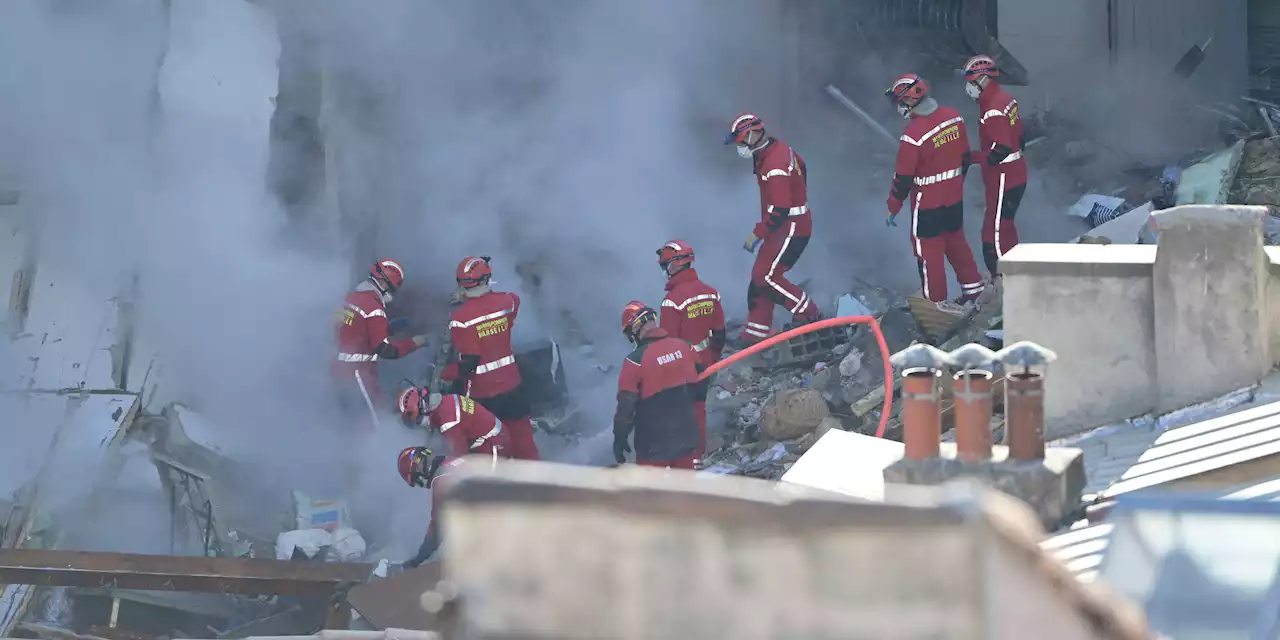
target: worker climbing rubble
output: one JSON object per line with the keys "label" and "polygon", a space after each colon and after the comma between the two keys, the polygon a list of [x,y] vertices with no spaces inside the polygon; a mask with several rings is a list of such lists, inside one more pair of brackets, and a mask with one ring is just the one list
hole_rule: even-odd
{"label": "worker climbing rubble", "polygon": [[794,267],[809,242],[812,230],[811,214],[807,201],[807,170],[803,159],[783,141],[768,135],[760,118],[750,113],[738,116],[732,123],[725,140],[725,145],[735,145],[740,156],[751,159],[760,190],[761,218],[744,242],[744,249],[756,254],[747,295],[749,316],[739,339],[746,344],[757,343],[771,334],[774,304],[782,305],[791,312],[796,323],[807,323],[821,318],[819,307],[804,290],[786,278],[786,273]]}
{"label": "worker climbing rubble", "polygon": [[636,347],[624,360],[619,377],[613,448],[616,462],[622,465],[633,448],[629,442],[633,432],[636,465],[694,469],[698,443],[698,428],[694,414],[695,392],[699,367],[695,352],[687,341],[671,336],[658,326],[659,318],[655,311],[637,300],[626,304],[621,316],[622,332]]}
{"label": "worker climbing rubble", "polygon": [[530,401],[525,394],[513,351],[511,334],[520,308],[520,298],[515,293],[490,291],[492,271],[489,256],[469,256],[460,262],[456,271],[456,280],[461,292],[462,303],[452,311],[449,325],[451,341],[458,358],[446,367],[440,378],[451,385],[451,393],[470,397],[494,414],[509,432],[512,457],[537,461],[539,455],[533,432]]}
{"label": "worker climbing rubble", "polygon": [[432,490],[432,512],[427,532],[415,556],[401,564],[408,569],[417,567],[433,556],[441,545],[440,514],[443,497],[454,477],[463,469],[478,465],[484,465],[491,469],[497,465],[497,456],[486,458],[477,456],[461,457],[451,457],[434,454],[432,450],[424,446],[404,448],[398,455],[397,464],[399,474],[410,487],[422,487]]}
{"label": "worker climbing rubble", "polygon": [[384,408],[385,402],[378,380],[376,362],[380,359],[396,359],[411,353],[425,344],[428,339],[424,334],[398,340],[392,340],[386,309],[395,292],[402,287],[405,279],[403,266],[393,260],[380,260],[372,266],[369,277],[346,295],[344,305],[339,314],[339,323],[337,333],[338,353],[331,367],[331,373],[337,385],[344,409],[354,414],[360,406],[368,409],[371,419],[365,426],[370,429],[378,424],[378,411]]}
{"label": "worker climbing rubble", "polygon": [[[910,209],[910,235],[925,298],[935,303],[940,311],[955,315],[967,314],[966,304],[977,300],[984,290],[984,284],[963,231],[963,184],[971,156],[964,120],[954,108],[939,105],[930,95],[927,83],[919,75],[907,74],[898,78],[885,92],[901,116],[909,120],[900,138],[892,187],[887,203],[888,213],[885,225],[897,227],[896,218],[906,202]],[[947,277],[945,263],[949,261],[961,286],[962,294],[956,302],[947,301]]]}
{"label": "worker climbing rubble", "polygon": [[973,163],[981,166],[986,202],[981,238],[984,262],[992,285],[998,284],[998,260],[1019,242],[1015,217],[1024,194],[1028,178],[1027,162],[1023,157],[1024,132],[1017,101],[998,83],[999,70],[992,58],[979,54],[969,59],[964,66],[965,92],[978,103],[980,115],[978,151],[973,154]]}
{"label": "worker climbing rubble", "polygon": [[[691,245],[681,240],[670,240],[657,251],[659,265],[667,276],[666,296],[662,302],[660,314],[660,328],[672,336],[692,343],[698,364],[704,368],[709,367],[721,359],[726,340],[725,319],[718,290],[701,281],[694,266],[695,255]],[[710,381],[706,380],[695,384],[695,418],[698,429],[698,444],[695,455],[699,459],[704,455],[706,446],[706,399]]]}
{"label": "worker climbing rubble", "polygon": [[510,457],[511,451],[509,436],[504,430],[502,423],[493,413],[467,396],[432,394],[426,388],[411,387],[401,392],[398,401],[399,414],[406,425],[439,432],[447,445],[449,455],[460,456],[471,454],[489,454],[501,457]]}

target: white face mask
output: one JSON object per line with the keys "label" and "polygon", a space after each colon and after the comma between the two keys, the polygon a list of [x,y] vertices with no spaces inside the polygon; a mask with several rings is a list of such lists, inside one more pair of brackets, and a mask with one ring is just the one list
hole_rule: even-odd
{"label": "white face mask", "polygon": [[966,94],[973,100],[978,100],[982,91],[981,87],[974,83],[970,82],[966,82],[964,89]]}
{"label": "white face mask", "polygon": [[737,153],[740,157],[745,159],[753,157],[753,152],[749,146],[743,145],[737,145],[736,148]]}
{"label": "white face mask", "polygon": [[896,105],[897,112],[905,119],[909,119],[913,107],[908,106],[900,103]]}

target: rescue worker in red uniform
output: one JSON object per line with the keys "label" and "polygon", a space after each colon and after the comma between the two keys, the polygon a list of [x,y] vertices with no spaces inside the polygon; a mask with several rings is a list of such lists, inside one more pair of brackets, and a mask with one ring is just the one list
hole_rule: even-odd
{"label": "rescue worker in red uniform", "polygon": [[998,83],[999,70],[992,58],[980,54],[968,60],[964,67],[966,94],[978,102],[980,115],[978,151],[973,154],[973,163],[981,167],[986,200],[982,236],[983,257],[991,282],[996,283],[999,259],[1019,242],[1015,216],[1024,194],[1028,178],[1027,164],[1023,157],[1024,131],[1017,101]]}
{"label": "rescue worker in red uniform", "polygon": [[628,440],[634,432],[636,465],[690,469],[694,469],[698,442],[698,430],[694,413],[698,368],[696,355],[689,342],[671,336],[658,326],[658,315],[640,301],[631,301],[622,312],[622,331],[636,347],[624,360],[620,374],[613,430],[615,460],[620,464],[626,462],[626,454],[633,450]]}
{"label": "rescue worker in red uniform", "polygon": [[781,305],[792,313],[794,321],[801,325],[821,318],[818,306],[803,289],[788,280],[785,275],[795,265],[809,242],[812,230],[811,214],[807,202],[807,171],[803,158],[781,140],[768,136],[759,117],[744,113],[734,120],[725,140],[725,145],[735,145],[740,156],[753,159],[753,170],[759,184],[762,216],[744,242],[744,249],[756,254],[747,295],[748,317],[740,338],[746,345],[758,342],[771,334],[774,305]]}
{"label": "rescue worker in red uniform", "polygon": [[520,375],[511,346],[511,334],[520,306],[520,297],[513,293],[490,291],[491,270],[488,256],[471,256],[462,260],[457,268],[456,277],[464,302],[452,311],[449,325],[452,343],[459,357],[442,372],[441,379],[451,384],[451,393],[470,397],[494,414],[509,431],[512,457],[538,461],[539,455],[534,439],[530,403],[522,388]]}
{"label": "rescue worker in red uniform", "polygon": [[[693,265],[695,257],[692,247],[682,240],[670,240],[657,251],[659,265],[667,275],[666,296],[662,302],[660,313],[660,328],[671,336],[691,343],[699,365],[704,369],[721,360],[726,338],[725,319],[720,297],[717,290],[701,281]],[[698,428],[698,444],[695,455],[699,459],[704,455],[706,446],[706,398],[710,383],[709,379],[695,384],[695,418]]]}
{"label": "rescue worker in red uniform", "polygon": [[395,359],[411,353],[426,343],[427,338],[424,334],[394,341],[389,334],[389,322],[386,312],[386,305],[404,282],[404,271],[402,266],[394,260],[380,260],[373,265],[369,277],[346,295],[344,307],[340,310],[337,333],[338,353],[331,367],[331,374],[337,383],[340,395],[347,407],[357,406],[366,407],[372,418],[368,428],[377,424],[377,411],[383,408],[385,403],[378,381],[376,363],[380,359]]}
{"label": "rescue worker in red uniform", "polygon": [[[910,210],[910,230],[913,249],[918,264],[924,297],[935,303],[940,311],[956,315],[966,314],[965,303],[976,301],[984,290],[984,283],[963,232],[963,183],[971,157],[964,120],[954,108],[939,105],[928,93],[928,85],[917,74],[907,74],[898,78],[886,92],[900,115],[909,120],[900,139],[893,182],[887,204],[888,208],[887,226],[897,226],[896,218],[906,203]],[[950,262],[963,291],[957,302],[948,302],[946,262]]]}
{"label": "rescue worker in red uniform", "polygon": [[431,557],[439,547],[441,542],[441,534],[439,525],[441,508],[444,496],[453,480],[461,470],[479,464],[487,464],[491,470],[496,464],[496,457],[487,462],[481,457],[447,457],[443,455],[436,455],[427,447],[419,446],[406,448],[399,453],[397,463],[398,471],[403,480],[411,487],[422,487],[430,489],[432,493],[432,512],[428,530],[415,556],[402,564],[407,568],[415,568]]}
{"label": "rescue worker in red uniform", "polygon": [[508,434],[504,431],[502,423],[487,409],[467,396],[433,394],[424,388],[411,387],[401,392],[398,401],[398,409],[403,422],[408,426],[418,426],[428,430],[438,431],[448,446],[448,453],[456,457],[471,454],[482,454],[500,457],[510,457],[511,448]]}

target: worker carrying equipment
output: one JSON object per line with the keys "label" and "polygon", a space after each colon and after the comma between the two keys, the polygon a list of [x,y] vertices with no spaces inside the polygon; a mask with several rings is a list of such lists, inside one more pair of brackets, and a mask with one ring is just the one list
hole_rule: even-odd
{"label": "worker carrying equipment", "polygon": [[330,368],[345,409],[354,413],[357,407],[366,407],[372,420],[366,423],[366,428],[372,428],[378,423],[377,414],[386,404],[378,382],[376,363],[379,359],[396,359],[411,353],[425,344],[428,339],[424,334],[398,340],[391,339],[386,306],[392,299],[394,292],[401,288],[405,279],[403,267],[395,260],[384,259],[374,263],[367,279],[346,295],[344,305],[339,314],[337,332],[338,353]]}
{"label": "worker carrying equipment", "polygon": [[624,360],[620,374],[613,430],[615,459],[620,465],[632,449],[628,441],[634,432],[636,463],[640,465],[694,469],[699,432],[694,414],[695,388],[700,368],[694,351],[688,342],[669,335],[658,326],[658,315],[641,301],[631,301],[622,312],[622,332],[636,347]]}
{"label": "worker carrying equipment", "polygon": [[459,358],[447,366],[440,376],[442,380],[451,384],[450,393],[470,397],[494,414],[509,431],[512,457],[537,461],[540,457],[534,440],[530,403],[524,392],[511,344],[511,335],[520,307],[520,297],[513,293],[490,291],[492,271],[489,256],[469,256],[458,263],[456,279],[464,301],[451,312],[449,327],[452,344]]}
{"label": "worker carrying equipment", "polygon": [[770,336],[775,303],[781,305],[793,314],[796,323],[807,323],[821,318],[818,306],[803,289],[788,280],[785,275],[795,265],[809,242],[812,230],[811,214],[807,201],[807,171],[804,159],[782,140],[768,136],[760,118],[748,112],[735,118],[725,139],[725,145],[735,145],[740,156],[753,159],[753,169],[760,189],[761,217],[743,244],[745,250],[756,253],[748,291],[748,319],[740,337],[748,345]]}
{"label": "worker carrying equipment", "polygon": [[456,456],[471,454],[490,454],[502,457],[510,457],[511,447],[508,434],[504,430],[501,421],[483,406],[466,396],[433,394],[426,388],[411,387],[402,391],[398,400],[398,411],[406,426],[416,426],[431,430],[439,431],[449,448],[449,454]]}
{"label": "worker carrying equipment", "polygon": [[973,154],[973,163],[981,166],[986,202],[981,238],[984,262],[992,283],[998,276],[998,259],[1019,243],[1015,217],[1023,197],[1028,179],[1028,166],[1023,156],[1024,130],[1017,101],[998,83],[999,70],[991,56],[979,55],[969,59],[964,66],[965,93],[978,102],[980,115],[978,151]]}
{"label": "worker carrying equipment", "polygon": [[[895,218],[908,200],[911,214],[910,236],[920,275],[924,297],[934,302],[940,311],[956,315],[967,313],[963,303],[974,301],[982,294],[984,284],[963,231],[963,183],[971,156],[963,117],[953,108],[939,105],[928,93],[928,85],[919,75],[907,74],[898,78],[885,92],[899,113],[909,120],[900,138],[892,187],[887,203],[889,224],[896,227]],[[949,261],[963,290],[958,304],[947,301],[947,279],[945,263]]]}
{"label": "worker carrying equipment", "polygon": [[497,458],[465,457],[449,457],[434,454],[431,449],[424,446],[404,448],[398,455],[397,464],[399,474],[410,487],[425,487],[432,491],[432,512],[427,532],[416,555],[402,564],[407,568],[416,568],[436,553],[442,540],[439,524],[444,496],[457,473],[470,465],[488,464],[491,469],[496,465]]}
{"label": "worker carrying equipment", "polygon": [[[718,291],[700,280],[693,265],[695,257],[692,247],[682,240],[671,240],[657,250],[658,262],[668,279],[666,286],[667,293],[661,304],[660,315],[660,328],[672,336],[691,343],[699,365],[709,367],[721,359],[726,340],[725,318]],[[698,428],[698,445],[694,456],[699,459],[705,454],[706,440],[706,399],[710,383],[709,379],[695,384],[695,418]]]}

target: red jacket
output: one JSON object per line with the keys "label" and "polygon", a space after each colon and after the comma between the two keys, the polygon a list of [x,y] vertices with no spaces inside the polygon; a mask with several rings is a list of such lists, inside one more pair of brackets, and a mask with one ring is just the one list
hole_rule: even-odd
{"label": "red jacket", "polygon": [[397,358],[412,352],[418,347],[411,338],[393,341],[389,335],[389,322],[381,296],[370,283],[364,282],[346,295],[344,307],[340,310],[337,334],[339,362],[356,363],[374,362],[380,358]]}
{"label": "red jacket", "polygon": [[901,211],[904,202],[910,197],[912,207],[918,210],[932,209],[956,204],[962,201],[964,176],[971,157],[965,124],[958,111],[948,106],[939,106],[929,115],[913,115],[900,138],[893,184],[888,201],[889,212],[895,214]]}
{"label": "red jacket", "polygon": [[1027,180],[1027,164],[1022,156],[1024,131],[1017,101],[995,81],[991,79],[980,95],[978,102],[981,114],[979,131],[980,147],[974,158],[974,162],[981,165],[984,176],[1005,174],[1005,189],[1025,184]]}
{"label": "red jacket", "polygon": [[511,346],[511,331],[519,311],[520,299],[515,293],[489,292],[474,298],[468,298],[452,313],[449,325],[452,343],[458,354],[458,361],[450,365],[442,375],[442,380],[464,382],[462,392],[473,398],[489,398],[509,391],[520,385],[521,379]]}
{"label": "red jacket", "polygon": [[438,428],[449,447],[451,455],[460,456],[470,454],[491,454],[495,452],[500,456],[509,457],[511,450],[508,433],[504,432],[502,423],[487,409],[468,397],[451,394],[443,396],[440,404],[429,413],[430,423]]}
{"label": "red jacket", "polygon": [[702,366],[707,367],[719,361],[725,344],[725,319],[720,297],[717,290],[701,281],[695,269],[690,267],[675,274],[666,283],[667,294],[661,305],[660,325],[669,335],[688,341],[698,355],[698,361]]}
{"label": "red jacket", "polygon": [[625,439],[635,432],[634,447],[637,461],[665,461],[676,460],[693,453],[698,443],[698,432],[694,415],[695,389],[698,373],[695,355],[687,341],[672,337],[660,328],[654,328],[643,336],[634,350],[624,360],[620,374],[614,428],[615,438]]}
{"label": "red jacket", "polygon": [[762,239],[781,228],[786,221],[797,222],[796,236],[807,237],[811,235],[812,223],[807,201],[807,170],[804,160],[782,140],[770,139],[766,146],[754,153],[754,171],[759,185],[761,200],[761,220],[754,225],[753,234]]}

